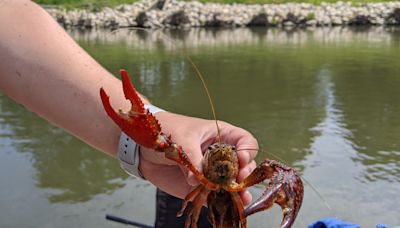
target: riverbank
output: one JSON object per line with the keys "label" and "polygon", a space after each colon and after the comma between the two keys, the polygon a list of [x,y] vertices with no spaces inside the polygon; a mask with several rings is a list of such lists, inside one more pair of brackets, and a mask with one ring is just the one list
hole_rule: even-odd
{"label": "riverbank", "polygon": [[64,27],[76,27],[88,29],[93,28],[101,28],[114,29],[122,27],[164,28],[173,27],[233,27],[256,26],[274,26],[278,27],[285,26],[289,27],[300,26],[331,26],[354,25],[400,25],[400,2],[365,3],[365,4],[354,5],[348,2],[326,3],[315,5],[307,3],[261,4],[248,5],[242,4],[231,4],[201,3],[196,1],[188,2],[173,0],[165,0],[153,1],[144,0],[131,4],[125,4],[112,8],[106,7],[97,11],[83,10],[73,10],[47,9],[50,14]]}

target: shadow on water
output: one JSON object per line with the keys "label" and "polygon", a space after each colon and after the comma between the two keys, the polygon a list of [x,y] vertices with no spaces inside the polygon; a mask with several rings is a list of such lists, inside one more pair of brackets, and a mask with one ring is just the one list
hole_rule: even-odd
{"label": "shadow on water", "polygon": [[[376,27],[366,28],[335,27],[311,29],[250,29],[246,28],[226,29],[155,30],[151,31],[122,29],[114,32],[102,31],[81,32],[69,31],[82,47],[111,72],[117,73],[120,68],[126,68],[131,75],[136,87],[155,104],[173,112],[206,118],[212,117],[203,87],[185,56],[189,54],[204,76],[216,105],[218,118],[250,130],[258,139],[261,147],[277,155],[287,163],[298,168],[332,207],[333,211],[327,210],[320,198],[307,186],[305,198],[297,227],[302,227],[321,217],[336,216],[370,227],[377,223],[399,224],[398,216],[400,212],[393,199],[397,197],[400,186],[400,120],[400,99],[398,91],[400,83],[399,29],[392,27]],[[99,194],[111,194],[124,186],[124,176],[115,161],[95,152],[62,131],[45,123],[5,98],[0,96],[0,125],[6,129],[0,139],[12,140],[13,150],[31,154],[31,164],[37,172],[34,176],[36,186],[50,193],[47,197],[53,203],[59,203],[91,201]],[[266,220],[279,222],[279,210],[250,217],[250,227],[262,227]],[[260,151],[257,161],[272,155]]]}

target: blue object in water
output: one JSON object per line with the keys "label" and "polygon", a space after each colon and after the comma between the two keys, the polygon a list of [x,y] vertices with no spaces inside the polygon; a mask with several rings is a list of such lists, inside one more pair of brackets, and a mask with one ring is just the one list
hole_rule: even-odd
{"label": "blue object in water", "polygon": [[360,228],[360,226],[356,224],[353,224],[348,222],[333,218],[326,218],[318,220],[314,223],[309,225],[308,228]]}
{"label": "blue object in water", "polygon": [[[360,228],[360,225],[351,223],[346,221],[344,221],[334,218],[326,218],[316,221],[316,222],[309,225],[308,228]],[[379,224],[375,227],[378,228],[390,228],[389,226],[381,224]]]}

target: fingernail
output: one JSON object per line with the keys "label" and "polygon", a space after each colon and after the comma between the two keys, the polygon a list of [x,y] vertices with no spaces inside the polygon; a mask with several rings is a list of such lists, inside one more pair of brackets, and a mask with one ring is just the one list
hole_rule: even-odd
{"label": "fingernail", "polygon": [[252,199],[252,194],[247,190],[246,189],[245,193],[247,196],[248,197],[249,197],[251,203]]}

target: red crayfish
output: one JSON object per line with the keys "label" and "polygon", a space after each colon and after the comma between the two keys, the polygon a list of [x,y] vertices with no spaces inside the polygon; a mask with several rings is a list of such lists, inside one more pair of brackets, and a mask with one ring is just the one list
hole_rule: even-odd
{"label": "red crayfish", "polygon": [[[266,159],[247,177],[242,181],[238,183],[236,179],[239,169],[237,154],[234,146],[222,143],[217,143],[210,145],[205,153],[205,159],[203,173],[191,163],[190,159],[182,148],[172,140],[172,136],[167,136],[161,131],[161,127],[155,116],[145,109],[141,100],[130,80],[126,70],[120,70],[125,97],[132,103],[132,109],[125,113],[121,111],[117,112],[112,108],[108,96],[102,87],[99,92],[105,109],[110,118],[130,137],[140,145],[161,152],[165,152],[165,157],[174,161],[190,170],[198,179],[201,184],[186,196],[180,214],[184,211],[189,201],[194,201],[186,222],[186,227],[197,227],[197,220],[202,206],[207,202],[208,208],[208,218],[215,228],[230,227],[246,227],[246,216],[270,208],[275,202],[282,208],[283,216],[281,227],[291,227],[294,222],[302,203],[303,195],[303,183],[294,169],[277,161]],[[240,197],[239,192],[267,179],[267,187],[262,196],[245,208]]]}

